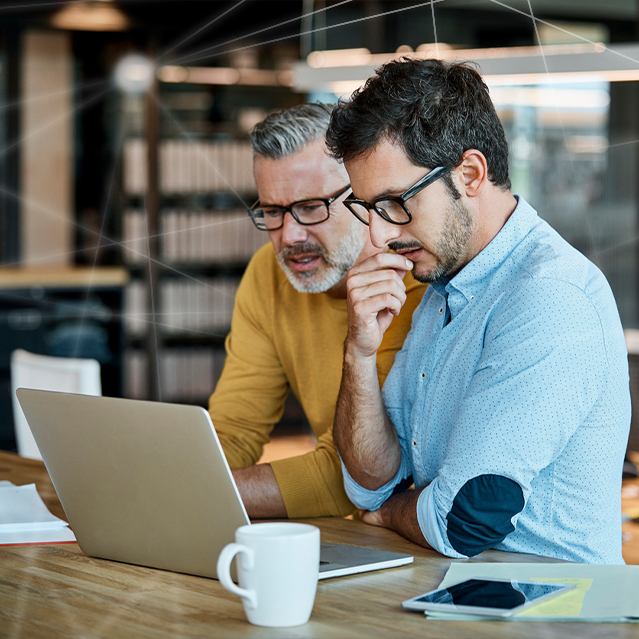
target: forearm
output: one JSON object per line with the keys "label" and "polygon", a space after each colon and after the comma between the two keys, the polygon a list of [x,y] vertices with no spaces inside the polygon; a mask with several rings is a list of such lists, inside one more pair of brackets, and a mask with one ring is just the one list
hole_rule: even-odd
{"label": "forearm", "polygon": [[237,486],[248,515],[250,519],[287,518],[287,513],[274,472],[269,464],[261,464],[232,471]]}
{"label": "forearm", "polygon": [[333,432],[335,443],[343,462],[354,480],[364,488],[371,490],[376,490],[390,481],[396,474],[401,462],[401,450],[397,434],[385,411],[378,382],[375,357],[366,357],[358,356],[351,352],[347,343],[341,386],[337,404]]}
{"label": "forearm", "polygon": [[365,489],[375,491],[393,479],[401,465],[401,449],[398,436],[385,411],[377,378],[376,359],[384,334],[406,301],[406,287],[402,279],[407,269],[413,264],[401,256],[388,253],[380,253],[351,268],[347,279],[348,301],[348,333],[345,345],[342,381],[336,409],[333,434],[337,449],[352,479]]}
{"label": "forearm", "polygon": [[419,525],[417,514],[417,504],[421,493],[424,487],[417,489],[411,489],[393,496],[385,502],[379,510],[374,512],[362,512],[362,519],[367,523],[384,527],[392,530],[413,542],[426,547],[431,547],[426,541]]}

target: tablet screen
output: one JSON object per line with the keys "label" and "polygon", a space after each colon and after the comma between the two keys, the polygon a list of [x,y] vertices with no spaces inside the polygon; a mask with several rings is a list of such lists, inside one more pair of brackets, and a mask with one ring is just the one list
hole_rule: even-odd
{"label": "tablet screen", "polygon": [[481,607],[497,609],[509,610],[564,589],[566,584],[551,585],[547,584],[534,584],[529,582],[509,581],[497,581],[477,579],[471,579],[459,584],[424,595],[413,600],[417,603],[451,604],[455,606]]}

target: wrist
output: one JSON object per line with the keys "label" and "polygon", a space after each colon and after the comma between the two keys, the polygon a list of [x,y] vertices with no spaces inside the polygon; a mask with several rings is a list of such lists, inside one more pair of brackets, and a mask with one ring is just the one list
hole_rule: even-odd
{"label": "wrist", "polygon": [[347,338],[344,348],[344,361],[346,365],[357,366],[371,366],[376,367],[377,351],[363,350],[357,346],[357,344]]}
{"label": "wrist", "polygon": [[381,526],[388,529],[392,529],[389,514],[390,509],[389,505],[389,501],[392,500],[392,496],[390,499],[383,503],[380,507],[377,512],[379,524]]}

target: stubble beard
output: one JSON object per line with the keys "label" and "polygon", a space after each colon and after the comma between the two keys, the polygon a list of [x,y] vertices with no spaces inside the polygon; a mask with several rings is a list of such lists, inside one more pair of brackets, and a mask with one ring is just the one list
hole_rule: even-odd
{"label": "stubble beard", "polygon": [[[365,244],[365,237],[357,227],[352,227],[349,233],[338,241],[334,247],[328,250],[322,245],[317,243],[306,243],[282,248],[276,255],[279,264],[293,287],[300,293],[321,293],[330,290],[344,278],[347,272],[356,262]],[[311,271],[303,272],[296,272],[289,268],[287,258],[309,253],[317,255],[322,259],[320,265]]]}
{"label": "stubble beard", "polygon": [[418,272],[414,267],[412,274],[417,281],[430,284],[457,271],[461,265],[469,241],[474,229],[474,221],[468,208],[460,201],[452,201],[446,216],[446,224],[442,232],[441,237],[432,249],[428,249],[420,242],[391,242],[388,247],[395,251],[421,248],[435,257],[436,263],[428,272]]}

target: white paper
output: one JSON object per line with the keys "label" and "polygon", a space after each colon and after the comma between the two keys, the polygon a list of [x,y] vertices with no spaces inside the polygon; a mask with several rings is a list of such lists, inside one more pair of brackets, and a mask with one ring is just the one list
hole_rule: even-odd
{"label": "white paper", "polygon": [[73,533],[68,527],[68,523],[50,513],[37,492],[35,484],[17,486],[3,480],[0,484],[0,544],[47,543],[66,541],[76,541]]}
{"label": "white paper", "polygon": [[16,532],[0,532],[0,545],[44,544],[51,543],[76,542],[75,536],[69,527],[65,527],[55,530],[24,531]]}

